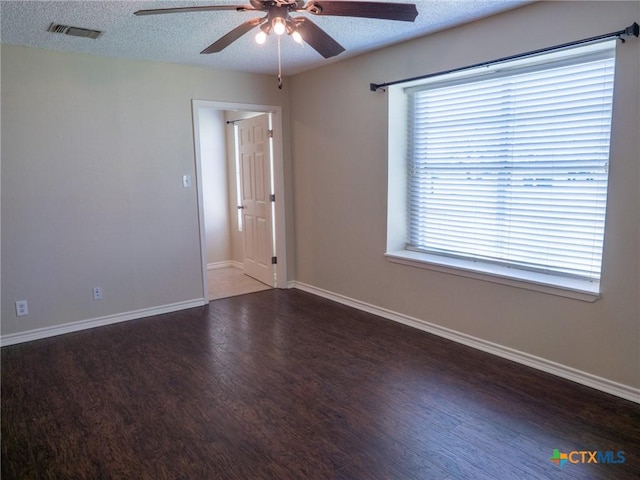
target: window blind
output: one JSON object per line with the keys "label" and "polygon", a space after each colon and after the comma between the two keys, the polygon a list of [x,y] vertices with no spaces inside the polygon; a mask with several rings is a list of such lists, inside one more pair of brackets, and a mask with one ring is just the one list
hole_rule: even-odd
{"label": "window blind", "polygon": [[408,90],[408,194],[409,222],[408,249],[497,263],[518,268],[588,279],[600,278],[605,219],[615,54],[614,40],[598,47],[578,47],[559,56],[536,57],[535,63],[519,62],[512,68],[503,64],[488,77],[473,75],[432,83]]}

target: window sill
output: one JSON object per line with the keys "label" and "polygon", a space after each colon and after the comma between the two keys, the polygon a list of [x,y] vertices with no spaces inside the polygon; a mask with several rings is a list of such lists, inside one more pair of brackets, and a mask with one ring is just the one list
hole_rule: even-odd
{"label": "window sill", "polygon": [[519,270],[499,265],[416,252],[405,250],[387,252],[385,255],[390,262],[452,274],[535,291],[589,302],[594,302],[600,298],[599,287],[599,282],[567,278],[523,270]]}

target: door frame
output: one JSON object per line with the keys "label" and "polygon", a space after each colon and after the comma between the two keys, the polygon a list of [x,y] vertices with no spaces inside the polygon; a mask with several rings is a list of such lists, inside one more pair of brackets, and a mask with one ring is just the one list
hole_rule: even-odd
{"label": "door frame", "polygon": [[282,108],[277,106],[249,104],[232,102],[224,102],[192,99],[192,103],[195,161],[196,185],[198,204],[198,215],[203,292],[204,301],[208,304],[208,288],[206,242],[206,232],[204,220],[204,210],[200,131],[200,110],[205,109],[212,109],[225,111],[230,110],[266,113],[272,113],[273,139],[273,164],[274,186],[276,199],[274,211],[274,228],[277,260],[274,287],[279,288],[287,288],[287,274],[285,201],[286,203],[284,176]]}

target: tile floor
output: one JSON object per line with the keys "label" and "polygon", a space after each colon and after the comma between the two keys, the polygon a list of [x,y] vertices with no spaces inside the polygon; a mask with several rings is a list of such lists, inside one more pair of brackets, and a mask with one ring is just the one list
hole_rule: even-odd
{"label": "tile floor", "polygon": [[243,270],[233,267],[226,267],[208,271],[208,280],[209,300],[213,300],[271,289],[269,286],[244,274]]}

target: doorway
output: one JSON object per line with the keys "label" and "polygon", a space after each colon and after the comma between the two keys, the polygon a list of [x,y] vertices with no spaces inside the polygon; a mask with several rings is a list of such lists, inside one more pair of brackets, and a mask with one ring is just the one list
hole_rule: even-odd
{"label": "doorway", "polygon": [[[195,100],[193,104],[194,138],[196,162],[196,179],[199,209],[200,240],[203,278],[203,297],[208,300],[236,294],[237,289],[228,283],[235,278],[240,281],[236,283],[237,288],[257,291],[263,288],[283,288],[287,285],[286,266],[284,183],[282,148],[282,124],[280,107]],[[242,279],[245,264],[244,243],[242,247],[242,257],[238,253],[238,239],[244,236],[242,221],[243,211],[236,208],[247,203],[242,199],[238,200],[234,197],[237,187],[236,181],[242,182],[242,177],[237,178],[232,159],[227,158],[223,151],[233,150],[234,134],[238,136],[238,128],[234,126],[237,120],[263,115],[268,113],[270,136],[269,140],[271,167],[268,183],[263,183],[265,191],[260,193],[268,196],[269,202],[268,206],[272,217],[267,235],[275,245],[262,247],[262,253],[268,252],[270,276],[261,278],[262,284],[246,286],[252,279]],[[212,215],[229,219],[227,234],[222,230],[218,231],[210,229]],[[224,155],[226,159],[213,162],[216,166],[212,167],[212,156]],[[211,283],[211,277],[220,279],[219,283]],[[220,195],[221,190],[227,192],[225,197]],[[208,260],[213,256],[218,260],[213,262]],[[230,143],[231,149],[223,148]],[[239,166],[243,163],[239,156]],[[227,256],[224,252],[234,252]]]}

